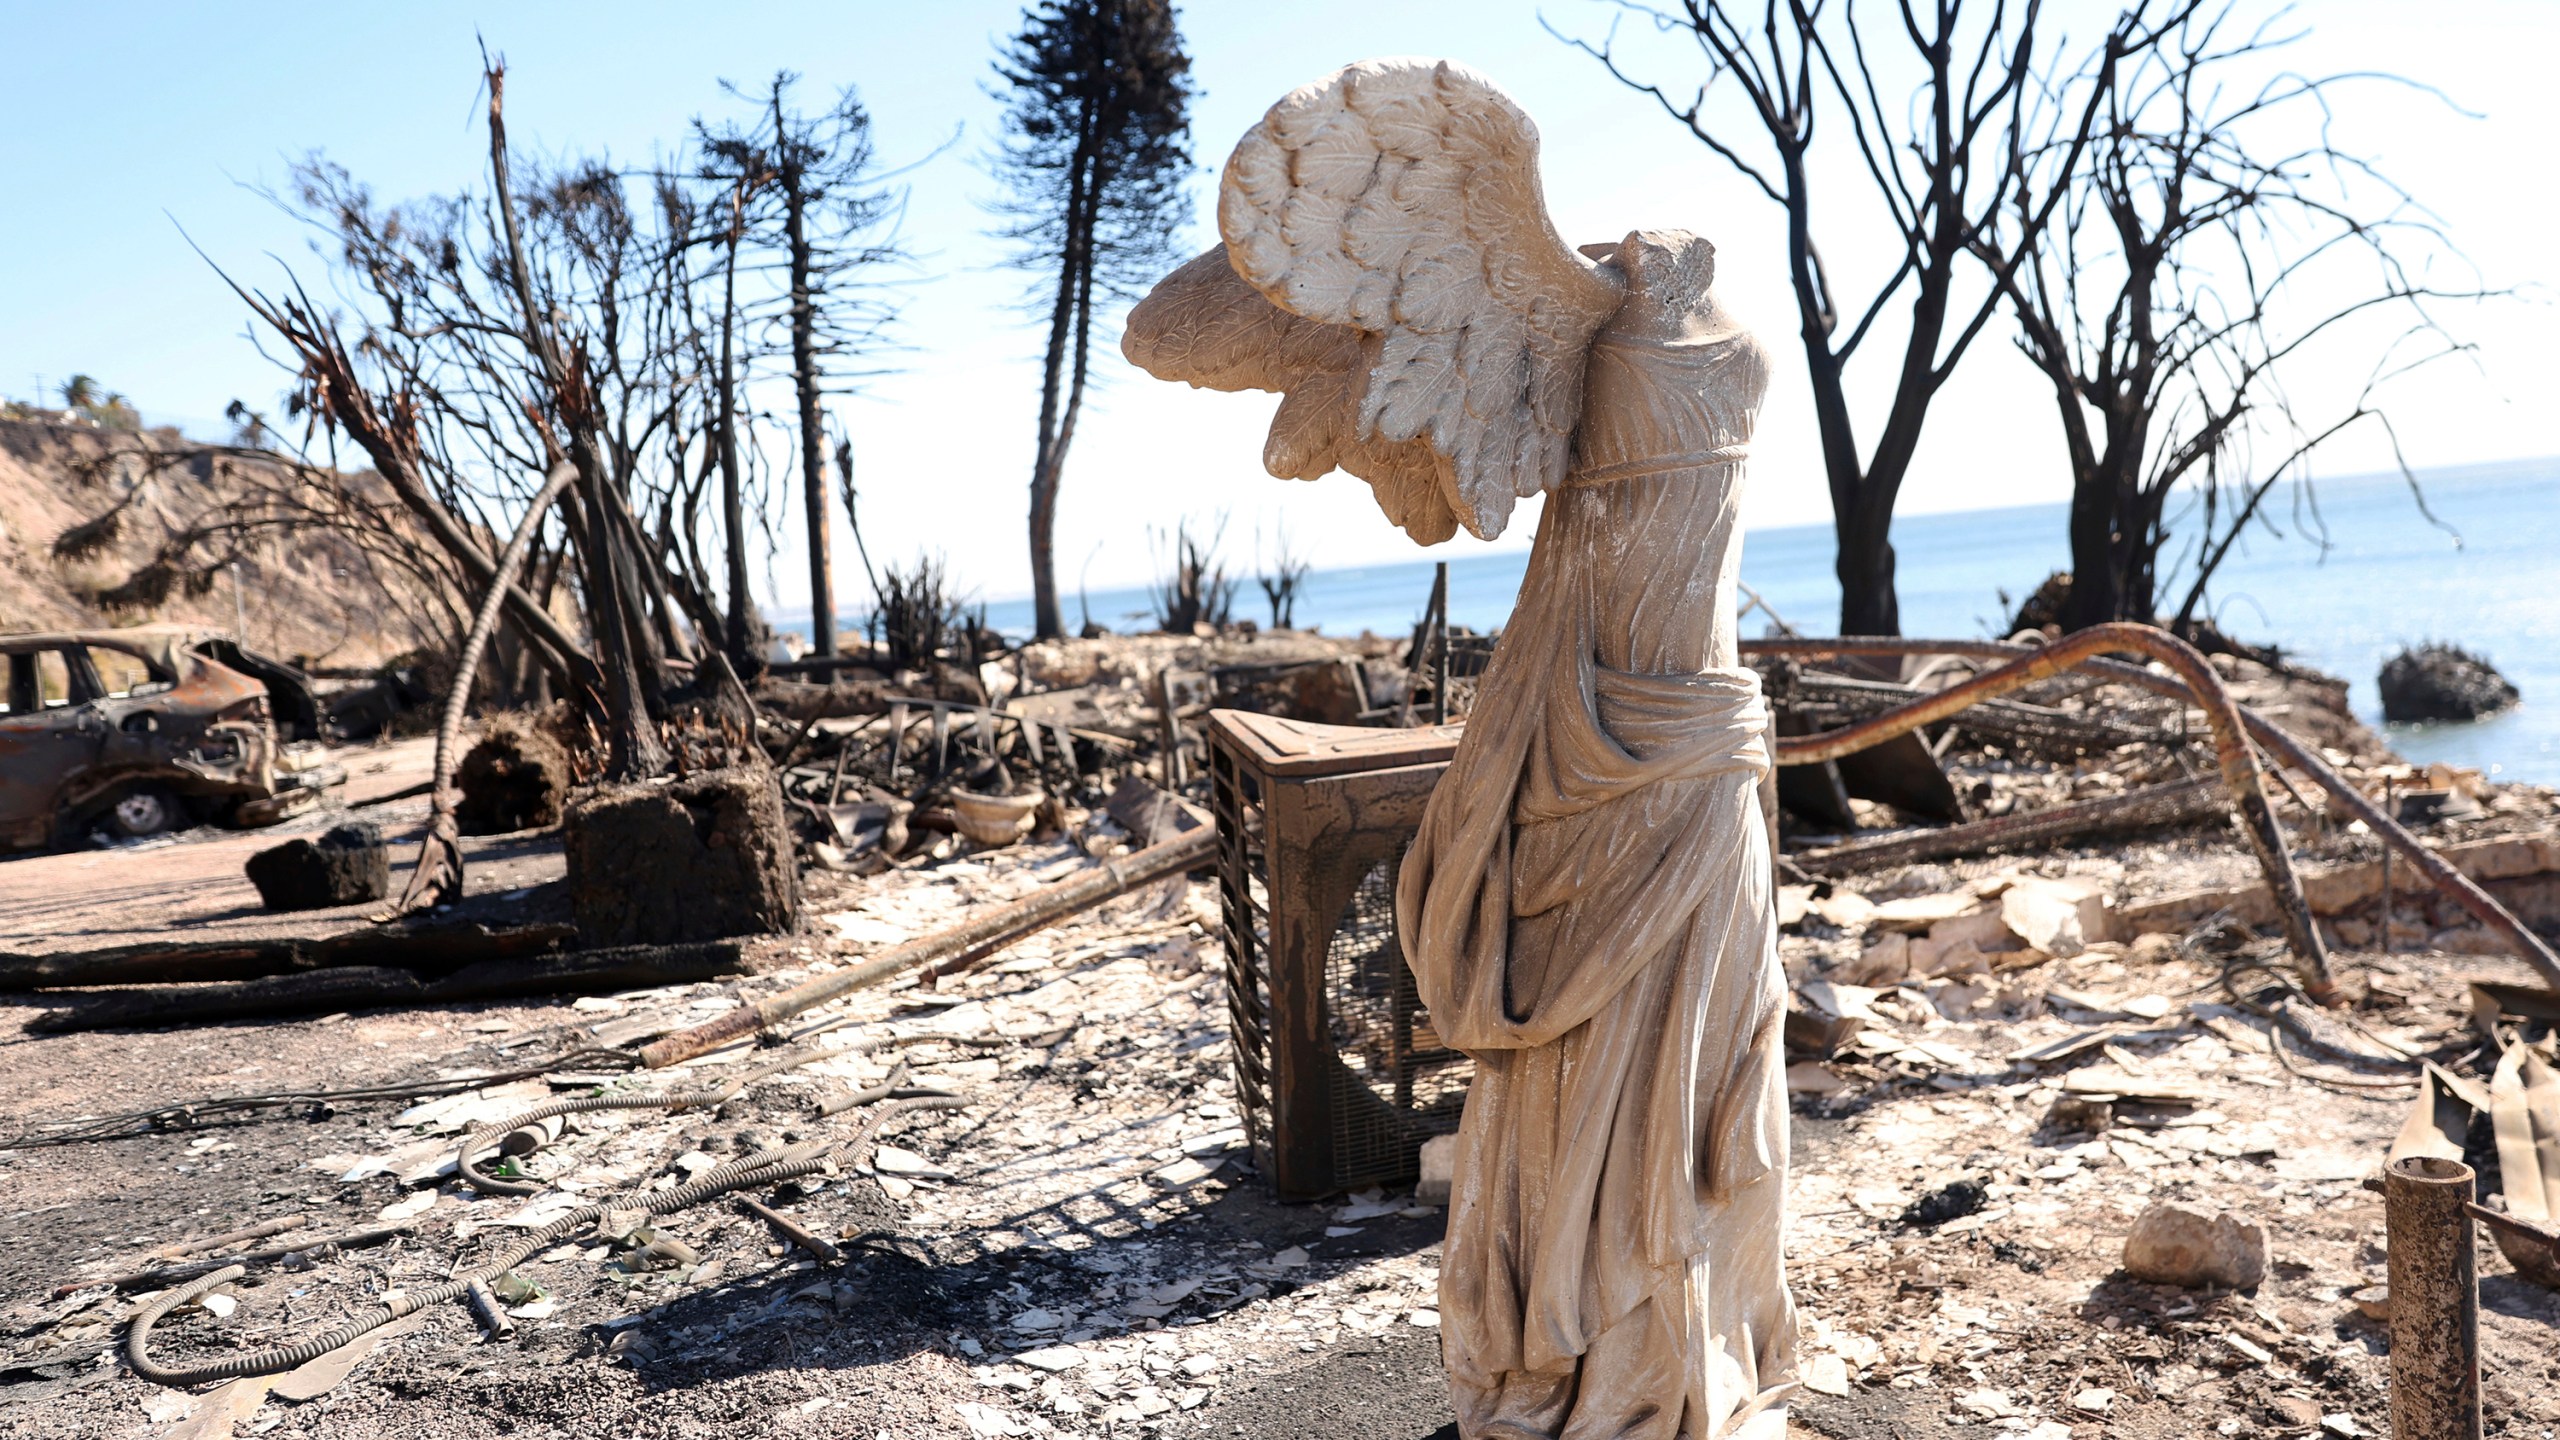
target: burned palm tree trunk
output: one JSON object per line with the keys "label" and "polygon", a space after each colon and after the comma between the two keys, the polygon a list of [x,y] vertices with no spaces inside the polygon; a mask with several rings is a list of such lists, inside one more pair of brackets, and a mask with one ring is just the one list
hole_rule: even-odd
{"label": "burned palm tree trunk", "polygon": [[387,918],[410,914],[459,898],[463,887],[463,858],[459,848],[456,810],[460,795],[453,782],[460,732],[479,663],[522,561],[552,504],[578,478],[576,468],[564,460],[554,466],[498,560],[493,580],[475,616],[457,661],[455,674],[436,736],[432,815],[412,877]]}
{"label": "burned palm tree trunk", "polygon": [[636,593],[612,516],[605,460],[595,440],[584,379],[571,371],[535,299],[512,197],[503,116],[503,66],[487,70],[493,196],[506,240],[510,281],[517,299],[523,328],[521,338],[538,363],[563,429],[568,461],[576,470],[582,500],[587,604],[602,666],[612,776],[624,780],[654,774],[666,768],[666,753],[651,721],[649,696],[642,684],[629,608]]}

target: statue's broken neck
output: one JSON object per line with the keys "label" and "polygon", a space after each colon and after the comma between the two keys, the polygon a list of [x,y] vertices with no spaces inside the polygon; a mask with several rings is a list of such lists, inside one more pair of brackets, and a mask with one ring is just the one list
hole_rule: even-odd
{"label": "statue's broken neck", "polygon": [[1624,300],[1595,338],[1595,344],[1653,348],[1687,348],[1718,345],[1746,332],[1717,302],[1712,289],[1715,270],[1715,248],[1708,240],[1687,232],[1637,230],[1618,242],[1582,246],[1580,251],[1623,282]]}

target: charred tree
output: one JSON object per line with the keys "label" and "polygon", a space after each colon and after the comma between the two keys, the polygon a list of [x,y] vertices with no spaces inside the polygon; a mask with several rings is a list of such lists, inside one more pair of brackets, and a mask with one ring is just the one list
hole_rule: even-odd
{"label": "charred tree", "polygon": [[[1918,451],[1931,404],[2000,305],[2005,280],[2026,258],[2022,240],[1988,241],[2000,216],[2020,211],[2040,224],[2060,202],[2123,58],[2154,42],[2162,22],[2151,10],[2180,14],[2192,6],[2135,4],[2076,72],[2051,166],[2031,171],[2006,163],[2023,142],[2043,12],[2041,2],[1904,4],[1887,23],[1859,26],[1854,6],[1814,0],[1766,0],[1758,7],[1718,0],[1685,0],[1661,9],[1631,4],[1661,31],[1690,39],[1705,65],[1705,78],[1685,94],[1635,74],[1609,42],[1569,40],[1679,123],[1777,206],[1785,217],[1789,271],[1835,522],[1842,635],[1899,634],[1891,524],[1898,496]],[[1831,172],[1815,148],[1818,119],[1828,116],[1851,142],[1839,159],[1865,175],[1895,240],[1896,263],[1852,314],[1815,238],[1816,174]],[[1889,311],[1905,325],[1882,423],[1863,446],[1848,401],[1851,362]],[[1762,144],[1746,145],[1742,128],[1709,118],[1708,99],[1719,84],[1740,90]],[[1975,287],[1968,272],[1975,256],[1989,264],[1993,283]],[[1909,104],[1889,109],[1882,96],[1908,83]]]}
{"label": "charred tree", "polygon": [[[2363,159],[2336,147],[2324,122],[2341,87],[2390,82],[2378,74],[2314,77],[2284,69],[2277,53],[2300,36],[2235,30],[2231,9],[2184,19],[2166,39],[2121,66],[2102,95],[2105,119],[2076,174],[2018,185],[2067,184],[2065,203],[2041,217],[2018,213],[1980,251],[1988,263],[2024,250],[2027,263],[1999,269],[2023,352],[2050,384],[2072,479],[2070,584],[2058,619],[2070,631],[2118,619],[2187,627],[2217,566],[2254,522],[2270,490],[2324,444],[2359,425],[2389,428],[2379,389],[2388,378],[2462,351],[2430,314],[2430,302],[2484,293],[2430,285],[2406,252],[2445,249],[2445,237],[2409,196]],[[2320,406],[2308,392],[2280,383],[2295,356],[2340,345],[2370,344],[2375,362],[2361,393]],[[2028,172],[2053,160],[2058,135],[2020,150],[2014,166]],[[2192,524],[2191,545],[2165,558],[2176,529]]]}
{"label": "charred tree", "polygon": [[764,238],[785,286],[780,310],[796,409],[796,446],[807,525],[811,573],[813,649],[822,657],[837,654],[835,591],[826,468],[828,437],[823,396],[861,368],[857,358],[870,353],[896,314],[868,271],[906,259],[893,230],[904,195],[878,185],[869,116],[849,89],[823,111],[806,115],[789,107],[788,92],[796,77],[787,73],[774,76],[764,98],[764,120],[753,141],[766,155],[770,174]]}
{"label": "charred tree", "polygon": [[746,486],[739,443],[740,391],[746,379],[739,349],[740,313],[737,282],[741,250],[746,242],[754,202],[771,180],[770,161],[763,148],[746,137],[705,135],[704,177],[721,186],[717,197],[723,222],[718,234],[719,298],[717,304],[716,392],[711,416],[713,452],[721,483],[721,519],[724,547],[724,587],[723,642],[733,666],[748,674],[761,665],[764,625],[752,597],[748,560]]}
{"label": "charred tree", "polygon": [[1029,539],[1038,637],[1063,636],[1054,559],[1054,534],[1064,467],[1085,393],[1097,298],[1128,299],[1173,263],[1175,234],[1188,218],[1190,70],[1171,0],[1043,0],[1026,11],[1022,29],[1002,51],[995,69],[1010,91],[999,172],[1011,191],[1005,210],[1014,220],[1001,234],[1019,246],[1016,264],[1042,277],[1035,293],[1047,320],[1040,413],[1030,486]]}

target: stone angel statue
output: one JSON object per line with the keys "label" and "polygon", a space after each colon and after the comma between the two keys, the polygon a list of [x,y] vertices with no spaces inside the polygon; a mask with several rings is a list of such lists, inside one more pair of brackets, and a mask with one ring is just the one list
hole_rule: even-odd
{"label": "stone angel statue", "polygon": [[1339,467],[1369,481],[1385,514],[1421,543],[1501,533],[1519,497],[1548,496],[1521,594],[1401,873],[1398,910],[1407,956],[1436,1029],[1478,1062],[1461,1127],[1441,1284],[1443,1348],[1462,1434],[1471,1437],[1779,1437],[1792,1384],[1794,1323],[1780,1259],[1787,1125],[1770,856],[1758,785],[1770,762],[1757,677],[1736,663],[1735,589],[1744,452],[1768,376],[1765,351],[1716,304],[1713,246],[1687,232],[1635,231],[1613,244],[1567,247],[1545,213],[1531,120],[1490,81],[1454,63],[1388,59],[1352,65],[1281,100],[1240,142],[1223,172],[1218,214],[1223,243],[1165,278],[1130,315],[1123,352],[1156,377],[1283,395],[1264,452],[1273,475],[1312,479]]}

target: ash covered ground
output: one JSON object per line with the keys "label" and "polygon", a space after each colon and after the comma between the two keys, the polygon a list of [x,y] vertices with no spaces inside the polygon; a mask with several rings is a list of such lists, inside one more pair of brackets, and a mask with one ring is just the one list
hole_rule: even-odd
{"label": "ash covered ground", "polygon": [[[590,1112],[515,1165],[544,1195],[477,1195],[451,1172],[464,1134],[555,1096],[709,1087],[778,1053],[741,1044],[670,1072],[633,1073],[580,1052],[690,1025],[1095,863],[1126,841],[1098,812],[1051,839],[985,851],[942,844],[872,875],[812,869],[809,928],[756,944],[748,978],[552,1003],[447,1006],[131,1032],[30,1036],[42,996],[0,1009],[0,1124],[34,1141],[79,1118],[223,1095],[525,1071],[519,1079],[430,1100],[305,1104],[92,1144],[9,1148],[0,1174],[0,1433],[50,1436],[1127,1435],[1421,1437],[1448,1432],[1434,1311],[1442,1211],[1407,1192],[1369,1191],[1310,1206],[1273,1203],[1243,1142],[1213,884],[1199,876],[1131,894],[951,973],[868,992],[778,1038],[826,1052],[714,1109]],[[2387,1326],[2366,1313],[2385,1266],[2381,1199],[2365,1189],[2408,1111],[2413,1055],[2478,1077],[2496,1057],[2475,1022],[2470,981],[2531,978],[2422,896],[2381,915],[2370,839],[2282,802],[2317,893],[2352,1005],[2325,1015],[2262,983],[2281,947],[2243,926],[2179,918],[2251,883],[2246,852],[2212,825],[2038,853],[1838,875],[1786,891],[1784,953],[1806,1039],[1797,1049],[1789,1262],[1804,1323],[1795,1433],[1845,1440],[1969,1432],[2063,1438],[2386,1433]],[[584,1232],[542,1249],[496,1288],[514,1332],[495,1337],[459,1302],[435,1306],[294,1377],[169,1389],[135,1378],[117,1358],[129,1318],[155,1287],[112,1288],[167,1247],[274,1221],[276,1246],[404,1224],[389,1242],[289,1256],[160,1323],[153,1353],[167,1364],[287,1345],[450,1271],[584,1198],[660,1191],[759,1148],[822,1136],[854,1141],[835,1169],[754,1196],[840,1251],[822,1262],[725,1197],[613,1238]],[[2560,1302],[2482,1244],[2482,1332],[2491,1435],[2560,1431]],[[2161,1200],[2243,1213],[2268,1230],[2268,1273],[2242,1291],[2145,1284],[2121,1268],[2133,1217]],[[68,932],[129,936],[114,907],[179,914],[163,890],[197,885],[180,846],[0,865],[10,913],[52,913],[34,886],[77,881],[108,900]],[[2560,865],[2547,794],[2499,786],[2447,849],[2491,858],[2519,905]],[[1958,768],[1995,791],[2099,792],[2119,783],[2103,765],[2023,767],[1993,759]],[[2063,942],[2010,892],[2086,897],[2094,933]],[[537,842],[516,842],[506,883],[538,892],[556,871]],[[957,1108],[827,1105],[895,1084]]]}

